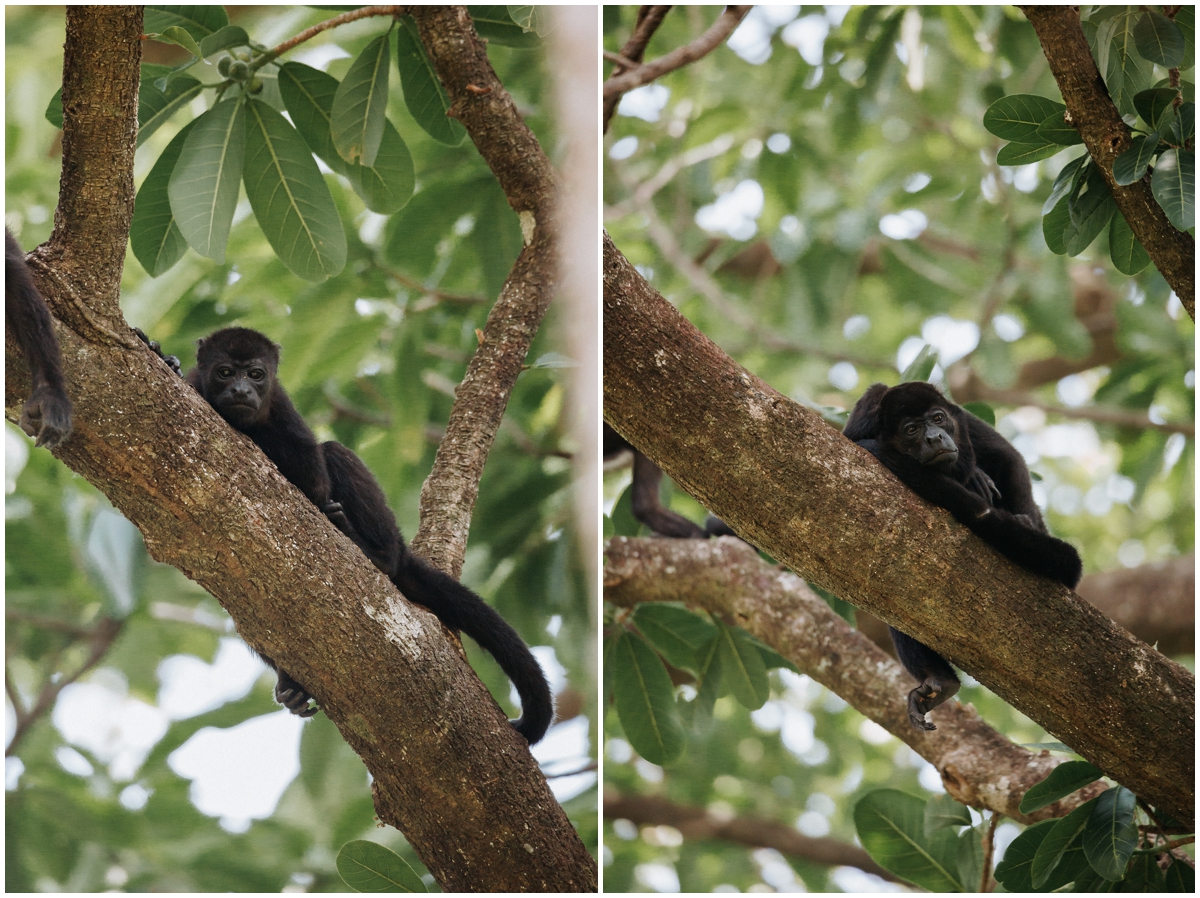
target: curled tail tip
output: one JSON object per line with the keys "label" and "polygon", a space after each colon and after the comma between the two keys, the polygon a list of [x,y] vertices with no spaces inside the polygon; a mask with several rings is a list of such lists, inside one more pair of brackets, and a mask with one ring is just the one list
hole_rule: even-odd
{"label": "curled tail tip", "polygon": [[554,711],[552,702],[547,695],[544,703],[540,701],[527,705],[523,702],[522,714],[520,718],[510,721],[514,729],[524,737],[531,746],[540,741],[544,736],[554,719]]}

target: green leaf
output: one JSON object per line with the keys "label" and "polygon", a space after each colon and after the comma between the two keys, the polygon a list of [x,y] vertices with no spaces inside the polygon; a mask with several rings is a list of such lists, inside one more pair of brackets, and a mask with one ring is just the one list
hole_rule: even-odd
{"label": "green leaf", "polygon": [[991,133],[1000,138],[1018,143],[1038,144],[1037,132],[1042,123],[1053,115],[1062,115],[1065,111],[1065,105],[1037,95],[1016,94],[1003,97],[991,104],[984,114],[983,125]]}
{"label": "green leaf", "polygon": [[511,5],[506,8],[513,21],[525,29],[535,31],[540,37],[545,37],[550,32],[550,17],[545,7],[518,5]]}
{"label": "green leaf", "polygon": [[1075,841],[1086,825],[1096,799],[1092,799],[1077,807],[1065,817],[1057,819],[1055,823],[1037,849],[1032,860],[1030,871],[1033,888],[1040,888],[1044,885],[1073,844],[1081,845]]}
{"label": "green leaf", "polygon": [[1174,116],[1173,102],[1180,92],[1173,88],[1155,88],[1139,92],[1134,98],[1134,103],[1139,115],[1146,124],[1156,131],[1163,131],[1163,125],[1171,120]]}
{"label": "green leaf", "polygon": [[163,151],[137,193],[130,231],[130,246],[136,258],[151,277],[158,277],[176,264],[186,251],[187,243],[174,220],[168,193],[170,178],[190,132],[198,119],[186,125]]}
{"label": "green leaf", "polygon": [[1117,270],[1126,275],[1132,275],[1144,269],[1151,261],[1147,251],[1135,236],[1123,215],[1118,211],[1111,220],[1109,232],[1109,248],[1110,256]]}
{"label": "green leaf", "polygon": [[1172,21],[1154,10],[1146,9],[1134,29],[1134,37],[1137,50],[1144,58],[1168,69],[1178,67],[1184,58],[1185,44],[1183,36],[1178,26]]}
{"label": "green leaf", "polygon": [[1159,135],[1157,131],[1133,138],[1131,147],[1115,158],[1113,165],[1113,175],[1117,185],[1126,186],[1140,180],[1145,174],[1159,144]]}
{"label": "green leaf", "polygon": [[913,360],[900,375],[900,382],[922,382],[928,379],[937,363],[938,352],[931,344],[925,344]]}
{"label": "green leaf", "polygon": [[867,853],[879,864],[898,876],[929,891],[939,892],[964,891],[964,886],[957,878],[958,839],[953,829],[941,829],[931,839],[924,835],[924,801],[897,790],[883,789],[869,792],[854,807],[854,820],[859,839]]}
{"label": "green leaf", "polygon": [[151,135],[177,111],[188,103],[201,92],[203,86],[199,80],[187,75],[181,75],[169,81],[164,91],[153,85],[157,77],[143,72],[139,90],[139,96],[137,145],[141,146]]}
{"label": "green leaf", "polygon": [[1093,765],[1085,761],[1068,761],[1057,766],[1040,782],[1031,787],[1022,798],[1019,809],[1023,814],[1030,814],[1058,800],[1099,779],[1103,774]]}
{"label": "green leaf", "polygon": [[182,47],[198,59],[203,57],[203,53],[199,45],[189,32],[180,26],[171,26],[158,35],[158,41],[175,44]]}
{"label": "green leaf", "polygon": [[1185,102],[1178,108],[1176,118],[1171,122],[1170,132],[1176,143],[1181,146],[1187,141],[1194,140],[1195,132],[1194,120],[1195,116],[1195,104],[1191,102]]}
{"label": "green leaf", "polygon": [[1037,850],[1056,824],[1057,820],[1044,820],[1030,826],[1015,839],[1007,848],[1001,861],[995,868],[994,877],[1010,893],[1028,892],[1033,891],[1031,869]]}
{"label": "green leaf", "polygon": [[761,655],[744,631],[718,623],[720,645],[719,650],[722,670],[733,695],[743,706],[751,710],[756,710],[764,705],[770,694],[769,681],[766,668]]}
{"label": "green leaf", "polygon": [[229,47],[250,46],[250,40],[245,30],[239,26],[233,25],[227,25],[200,41],[201,55],[206,58]]}
{"label": "green leaf", "polygon": [[971,825],[971,816],[968,808],[955,800],[947,794],[933,796],[926,802],[924,810],[924,827],[923,831],[926,837],[931,837],[936,831],[945,827]]}
{"label": "green leaf", "polygon": [[44,116],[48,122],[57,128],[62,129],[63,124],[62,91],[61,86],[52,97],[45,111]]}
{"label": "green leaf", "polygon": [[977,891],[982,877],[984,858],[983,842],[984,836],[984,827],[969,827],[957,835],[957,846],[955,871],[959,881],[965,885],[967,891]]}
{"label": "green leaf", "polygon": [[982,401],[972,401],[963,403],[962,407],[971,414],[993,427],[995,426],[996,417],[994,408],[989,403]]}
{"label": "green leaf", "polygon": [[1097,796],[1083,835],[1083,848],[1088,861],[1094,871],[1108,881],[1115,882],[1123,878],[1127,863],[1137,843],[1138,831],[1134,815],[1136,804],[1136,795],[1122,786],[1117,786]]}
{"label": "green leaf", "polygon": [[372,212],[391,214],[403,208],[411,197],[415,181],[413,162],[407,147],[393,125],[385,119],[383,136],[374,165],[369,167],[348,163],[338,154],[332,139],[330,120],[338,82],[332,76],[303,64],[290,62],[281,67],[279,74],[279,88],[287,109],[298,132],[316,155],[334,171],[347,177],[352,187]]}
{"label": "green leaf", "polygon": [[356,892],[427,892],[426,887],[420,877],[404,859],[384,846],[364,840],[353,840],[343,845],[336,859],[337,870],[344,882]]}
{"label": "green leaf", "polygon": [[143,27],[146,33],[162,33],[172,26],[183,27],[197,42],[229,25],[227,14],[222,6],[146,6]]}
{"label": "green leaf", "polygon": [[615,669],[613,677],[616,709],[623,729],[633,748],[650,763],[665,765],[681,756],[684,746],[684,734],[670,679],[660,659],[640,636],[627,631],[622,633],[613,654]]}
{"label": "green leaf", "polygon": [[720,644],[720,637],[714,633],[713,639],[706,645],[698,648],[698,694],[691,704],[692,717],[691,724],[694,730],[698,732],[702,731],[711,723],[716,701],[722,692],[722,674]]}
{"label": "green leaf", "polygon": [[1069,224],[1064,232],[1064,239],[1067,255],[1074,257],[1082,253],[1108,224],[1117,208],[1110,189],[1097,168],[1092,167],[1080,190],[1068,199]]}
{"label": "green leaf", "polygon": [[397,34],[397,61],[406,105],[416,121],[432,138],[448,146],[460,146],[466,135],[465,128],[457,121],[446,116],[451,105],[420,40],[415,23],[410,16],[402,16]]}
{"label": "green leaf", "polygon": [[708,645],[717,636],[717,627],[710,621],[682,607],[660,603],[642,603],[635,609],[632,619],[635,626],[669,663],[678,668],[698,672],[698,650]]}
{"label": "green leaf", "polygon": [[479,258],[484,277],[483,286],[487,295],[499,295],[523,247],[519,220],[499,186],[494,181],[483,186],[478,195],[475,217],[476,224],[469,238]]}
{"label": "green leaf", "polygon": [[1064,166],[1054,181],[1050,194],[1044,203],[1041,211],[1043,215],[1051,211],[1060,199],[1074,191],[1081,172],[1090,160],[1090,156],[1086,152]]}
{"label": "green leaf", "polygon": [[1046,213],[1043,217],[1042,226],[1044,238],[1049,251],[1058,255],[1064,255],[1066,251],[1066,231],[1070,227],[1069,196],[1063,196],[1050,212]]}
{"label": "green leaf", "polygon": [[1051,157],[1061,151],[1062,146],[1054,143],[1047,143],[1039,141],[1038,143],[1009,143],[1002,147],[997,154],[997,164],[1008,166],[1024,165]]}
{"label": "green leaf", "polygon": [[245,145],[245,120],[243,104],[240,99],[229,99],[219,103],[199,117],[185,142],[170,179],[168,190],[173,217],[187,243],[201,255],[220,263],[224,263],[226,243],[237,202],[243,166]]}
{"label": "green leaf", "polygon": [[1159,157],[1151,179],[1152,192],[1173,226],[1181,231],[1189,230],[1195,226],[1194,212],[1195,196],[1194,165],[1194,151],[1170,149]]}
{"label": "green leaf", "polygon": [[533,362],[526,367],[532,369],[561,369],[576,368],[580,367],[580,362],[564,354],[556,352],[548,352],[541,355]]}
{"label": "green leaf", "polygon": [[520,48],[532,48],[541,46],[542,41],[536,32],[526,30],[514,22],[505,6],[467,6],[468,11],[473,21],[477,33],[480,37],[498,45]]}
{"label": "green leaf", "polygon": [[246,149],[244,181],[248,198],[264,234],[285,266],[304,279],[319,282],[340,272],[345,265],[347,250],[346,238],[337,209],[308,147],[283,116],[261,101],[250,99],[247,106]]}
{"label": "green leaf", "polygon": [[1036,136],[1041,142],[1064,146],[1083,144],[1083,139],[1077,129],[1065,122],[1065,109],[1063,113],[1055,113],[1043,121],[1037,128]]}
{"label": "green leaf", "polygon": [[389,32],[371,41],[355,61],[337,89],[333,102],[331,129],[334,144],[340,156],[347,162],[371,166],[375,161],[383,137],[388,89],[389,61]]}
{"label": "green leaf", "polygon": [[1106,58],[1107,64],[1099,68],[1112,98],[1122,115],[1136,114],[1132,96],[1151,85],[1151,67],[1136,49],[1133,31],[1138,14],[1137,9],[1127,9],[1103,22],[1098,30],[1097,39],[1107,50]]}

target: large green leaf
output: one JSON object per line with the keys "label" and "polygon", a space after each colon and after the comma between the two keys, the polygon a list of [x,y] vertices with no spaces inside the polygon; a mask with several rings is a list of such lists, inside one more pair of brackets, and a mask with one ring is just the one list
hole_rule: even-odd
{"label": "large green leaf", "polygon": [[1172,225],[1182,232],[1194,227],[1195,184],[1194,177],[1194,151],[1170,149],[1159,157],[1151,181],[1152,193],[1163,209]]}
{"label": "large green leaf", "polygon": [[157,79],[149,76],[143,71],[139,92],[139,97],[137,146],[139,146],[179,109],[186,105],[204,88],[200,81],[188,75],[181,75],[169,81],[165,90],[159,90],[152,82]]}
{"label": "large green leaf", "polygon": [[449,146],[460,146],[466,135],[465,128],[457,121],[446,116],[450,106],[448,96],[441,84],[420,40],[415,23],[410,16],[403,16],[397,31],[397,61],[406,105],[416,121],[434,139]]}
{"label": "large green leaf", "polygon": [[928,839],[924,832],[924,801],[897,790],[884,789],[869,792],[854,807],[854,820],[859,840],[872,859],[896,875],[929,891],[939,892],[962,891],[965,886],[957,879],[958,841],[956,833],[950,828],[941,829]]}
{"label": "large green leaf", "polygon": [[1184,58],[1185,50],[1185,41],[1177,24],[1153,9],[1146,9],[1142,14],[1133,31],[1136,48],[1144,58],[1168,69],[1178,67]]}
{"label": "large green leaf", "polygon": [[1141,243],[1134,235],[1123,214],[1118,210],[1110,222],[1109,245],[1110,256],[1115,267],[1123,274],[1132,275],[1144,269],[1152,261]]}
{"label": "large green leaf", "polygon": [[153,277],[158,277],[172,267],[186,252],[187,242],[175,222],[170,203],[168,188],[171,176],[188,136],[198,120],[194,120],[186,125],[163,151],[137,193],[130,231],[130,247],[141,265]]}
{"label": "large green leaf", "polygon": [[1041,211],[1043,215],[1049,213],[1061,199],[1074,191],[1081,175],[1090,158],[1089,154],[1085,153],[1064,166],[1054,181],[1051,191],[1044,203]]}
{"label": "large green leaf", "polygon": [[1064,818],[1058,819],[1036,850],[1030,869],[1033,887],[1038,888],[1044,885],[1069,850],[1074,846],[1081,849],[1082,845],[1076,842],[1076,838],[1083,830],[1092,812],[1095,798],[1080,805]]}
{"label": "large green leaf", "polygon": [[426,887],[420,877],[404,859],[386,847],[366,840],[354,840],[345,844],[337,855],[336,864],[339,875],[350,888],[358,892],[427,892]]}
{"label": "large green leaf", "polygon": [[1115,158],[1113,165],[1113,176],[1117,184],[1124,186],[1134,183],[1144,176],[1157,148],[1160,134],[1156,131],[1146,135],[1133,138],[1131,147]]}
{"label": "large green leaf", "polygon": [[336,172],[347,177],[352,187],[372,212],[391,214],[403,208],[411,197],[415,182],[413,160],[406,145],[393,125],[385,119],[383,136],[374,164],[369,167],[348,163],[339,156],[332,139],[330,119],[338,83],[332,76],[301,63],[287,63],[279,71],[279,88],[293,123],[312,151]]}
{"label": "large green leaf", "polygon": [[660,659],[640,636],[626,631],[619,638],[613,653],[614,673],[613,677],[616,709],[622,726],[633,748],[648,761],[662,766],[679,757],[684,747],[684,736],[670,678]]}
{"label": "large green leaf", "polygon": [[389,34],[384,34],[371,41],[354,62],[338,87],[333,101],[331,127],[332,138],[339,155],[347,162],[369,166],[374,163],[383,136],[388,90],[389,60]]}
{"label": "large green leaf", "polygon": [[1117,207],[1110,190],[1098,169],[1093,168],[1079,191],[1068,199],[1069,224],[1064,232],[1064,241],[1067,255],[1074,257],[1082,253],[1103,230],[1117,211]]}
{"label": "large green leaf", "polygon": [[198,118],[183,147],[170,179],[168,190],[173,217],[187,243],[201,255],[220,263],[224,262],[226,243],[237,202],[243,167],[245,144],[245,116],[242,99],[230,99],[221,102]]}
{"label": "large green leaf", "polygon": [[1042,222],[1043,235],[1048,249],[1058,255],[1066,255],[1066,233],[1071,224],[1069,209],[1070,196],[1063,196],[1050,211],[1044,214]]}
{"label": "large green leaf", "polygon": [[640,604],[635,610],[632,620],[636,627],[674,667],[698,672],[698,651],[709,644],[717,634],[717,628],[712,622],[682,607],[661,603],[651,602]]}
{"label": "large green leaf", "polygon": [[1173,88],[1155,88],[1139,92],[1134,98],[1135,107],[1140,117],[1152,128],[1161,132],[1175,114],[1173,104],[1180,91]]}
{"label": "large green leaf", "polygon": [[198,42],[230,24],[223,6],[145,6],[143,29],[148,33],[162,33],[171,27],[181,27]]}
{"label": "large green leaf", "polygon": [[263,102],[252,99],[247,103],[246,150],[244,179],[247,195],[264,234],[285,266],[304,279],[319,282],[340,272],[345,265],[347,250],[345,234],[334,202],[307,145],[283,116]]}
{"label": "large green leaf", "polygon": [[755,710],[763,706],[770,696],[769,681],[766,667],[756,646],[744,631],[718,622],[721,666],[725,680],[735,698],[746,708]]}
{"label": "large green leaf", "polygon": [[479,36],[494,44],[520,48],[529,48],[541,46],[542,40],[534,31],[527,31],[513,21],[506,6],[468,6],[467,8]]}
{"label": "large green leaf", "polygon": [[1135,8],[1129,8],[1102,22],[1098,30],[1097,39],[1107,50],[1107,64],[1100,69],[1110,94],[1122,115],[1137,114],[1132,97],[1152,84],[1152,67],[1137,50],[1134,35],[1134,28],[1140,14]]}
{"label": "large green leaf", "polygon": [[1027,790],[1021,801],[1020,808],[1021,813],[1029,814],[1043,808],[1100,778],[1103,773],[1087,761],[1067,761],[1054,768],[1044,779]]}
{"label": "large green leaf", "polygon": [[1092,868],[1109,882],[1116,882],[1123,877],[1127,863],[1137,843],[1138,830],[1135,818],[1136,796],[1129,790],[1116,785],[1096,798],[1083,835],[1083,848],[1088,861]]}
{"label": "large green leaf", "polygon": [[1044,143],[1037,136],[1038,127],[1053,115],[1062,115],[1065,111],[1065,105],[1037,95],[1016,94],[1003,97],[991,104],[984,114],[983,123],[987,130],[1000,138],[1018,143],[1033,144]]}
{"label": "large green leaf", "polygon": [[1055,144],[1061,146],[1069,146],[1081,144],[1084,140],[1076,128],[1066,123],[1064,113],[1056,112],[1041,123],[1036,131],[1036,135],[1040,142]]}
{"label": "large green leaf", "polygon": [[1041,140],[1035,137],[1037,143],[1019,143],[1015,142],[1007,144],[1000,149],[997,155],[997,164],[1008,166],[1023,165],[1049,158],[1062,150],[1062,145]]}

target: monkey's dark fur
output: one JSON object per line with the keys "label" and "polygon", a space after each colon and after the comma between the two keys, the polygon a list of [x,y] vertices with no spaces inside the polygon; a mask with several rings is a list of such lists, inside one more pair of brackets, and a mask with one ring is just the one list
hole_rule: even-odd
{"label": "monkey's dark fur", "polygon": [[[356,454],[334,441],[319,443],[277,380],[279,347],[257,331],[236,327],[219,330],[199,342],[197,365],[187,376],[187,381],[235,428],[249,436],[280,470],[282,474],[322,510],[409,599],[430,609],[447,627],[466,633],[493,655],[516,687],[522,701],[522,717],[512,724],[531,744],[541,739],[553,719],[552,698],[543,672],[525,643],[501,616],[470,590],[408,550],[379,484]],[[268,658],[263,659],[277,671],[276,699],[295,714],[306,718],[317,712],[306,689]]]}
{"label": "monkey's dark fur", "polygon": [[[1032,571],[1074,588],[1080,579],[1082,567],[1078,552],[1069,544],[1051,536],[1033,499],[1030,473],[1020,454],[993,428],[948,400],[931,384],[914,382],[888,388],[883,384],[872,385],[855,405],[843,434],[869,450],[908,487],[927,501],[942,507],[1011,560]],[[908,696],[909,714],[914,726],[928,730],[936,729],[923,715],[958,692],[960,683],[948,661],[910,636],[889,627],[901,663],[922,684]]]}
{"label": "monkey's dark fur", "polygon": [[66,394],[59,347],[45,302],[35,286],[23,252],[6,227],[5,236],[6,260],[6,323],[20,346],[31,373],[32,391],[22,410],[20,425],[23,431],[36,439],[36,445],[50,449],[61,445],[70,434],[72,427],[72,402]]}

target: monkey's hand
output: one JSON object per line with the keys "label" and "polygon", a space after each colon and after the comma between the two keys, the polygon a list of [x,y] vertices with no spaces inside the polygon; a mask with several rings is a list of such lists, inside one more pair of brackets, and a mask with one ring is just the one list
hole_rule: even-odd
{"label": "monkey's hand", "polygon": [[166,363],[177,376],[183,376],[180,362],[178,358],[172,355],[168,356],[162,353],[160,345],[157,341],[150,340],[144,332],[139,328],[133,328],[136,335],[161,359]]}
{"label": "monkey's hand", "polygon": [[330,501],[321,506],[321,510],[334,525],[340,530],[349,535],[353,532],[352,528],[341,504],[337,502]]}
{"label": "monkey's hand", "polygon": [[20,419],[21,429],[30,436],[36,438],[36,446],[52,449],[62,444],[70,433],[72,428],[72,403],[62,390],[43,384],[35,389],[24,405]]}
{"label": "monkey's hand", "polygon": [[297,681],[280,669],[277,673],[278,677],[274,692],[276,701],[288,709],[294,715],[304,718],[312,717],[320,709],[314,705],[310,707],[309,703],[314,699]]}

